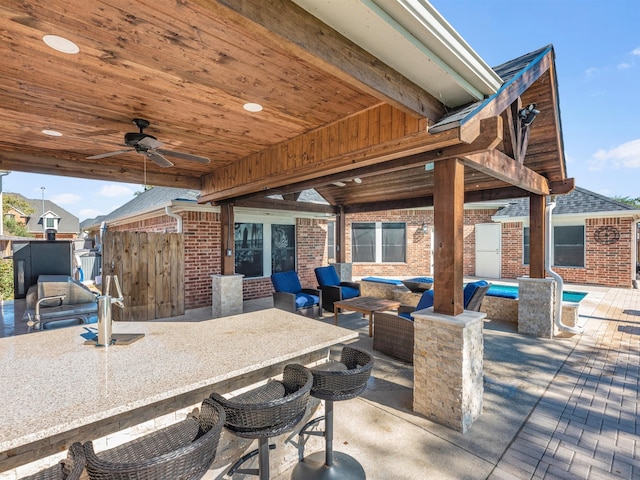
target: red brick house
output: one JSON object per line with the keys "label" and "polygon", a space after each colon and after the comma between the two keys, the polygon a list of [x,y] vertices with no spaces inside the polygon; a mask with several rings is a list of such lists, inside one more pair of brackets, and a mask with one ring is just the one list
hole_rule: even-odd
{"label": "red brick house", "polygon": [[[577,188],[571,194],[558,198],[553,217],[553,250],[551,257],[554,268],[566,282],[630,287],[635,276],[637,227],[640,211],[584,189]],[[243,299],[263,298],[272,293],[270,273],[295,268],[304,286],[315,286],[314,268],[333,261],[333,239],[334,219],[323,214],[237,207],[234,234],[236,273],[243,273]],[[185,238],[185,308],[190,309],[211,305],[211,275],[221,273],[221,231],[219,207],[197,204],[198,191],[157,187],[143,193],[102,219],[112,231],[176,232],[181,228]],[[414,209],[351,215],[346,219],[347,261],[351,263],[353,277],[377,276],[402,277],[432,274],[433,209]],[[528,274],[527,254],[528,200],[523,199],[510,202],[474,204],[465,206],[464,245],[464,275],[492,278],[515,278]],[[485,265],[481,260],[486,253],[477,242],[477,236],[485,229],[489,230],[491,260]],[[298,201],[317,202],[323,201],[313,192],[306,192]],[[86,230],[98,234],[100,223],[96,222]],[[493,276],[486,268],[500,272]]]}

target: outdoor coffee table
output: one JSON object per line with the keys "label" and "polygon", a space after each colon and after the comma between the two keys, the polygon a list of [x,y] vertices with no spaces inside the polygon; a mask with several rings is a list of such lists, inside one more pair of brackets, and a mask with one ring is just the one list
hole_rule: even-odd
{"label": "outdoor coffee table", "polygon": [[349,310],[359,312],[369,316],[369,336],[372,337],[373,317],[373,312],[397,309],[401,303],[393,300],[370,297],[357,297],[349,299],[334,302],[334,321],[335,325],[338,325],[338,315],[341,310]]}

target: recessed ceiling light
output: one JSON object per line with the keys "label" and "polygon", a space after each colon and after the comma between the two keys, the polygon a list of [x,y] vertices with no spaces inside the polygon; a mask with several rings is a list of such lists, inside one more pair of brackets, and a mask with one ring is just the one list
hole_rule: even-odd
{"label": "recessed ceiling light", "polygon": [[263,109],[262,105],[255,103],[247,103],[243,105],[243,107],[246,111],[253,112],[259,112],[263,110]]}
{"label": "recessed ceiling light", "polygon": [[43,38],[44,43],[51,48],[63,53],[71,54],[75,54],[80,51],[79,47],[73,42],[65,38],[55,35],[44,35]]}
{"label": "recessed ceiling light", "polygon": [[57,131],[48,129],[44,129],[43,131],[42,129],[42,133],[49,136],[57,137],[61,137],[62,135],[63,134]]}

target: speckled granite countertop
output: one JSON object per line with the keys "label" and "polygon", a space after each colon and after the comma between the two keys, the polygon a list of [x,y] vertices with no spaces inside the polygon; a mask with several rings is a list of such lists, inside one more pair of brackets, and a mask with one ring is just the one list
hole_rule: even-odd
{"label": "speckled granite countertop", "polygon": [[144,333],[145,337],[129,345],[98,347],[84,344],[85,327],[73,327],[0,339],[0,458],[13,449],[83,426],[229,379],[355,338],[358,333],[276,309],[272,309],[198,322],[114,322],[113,333]]}

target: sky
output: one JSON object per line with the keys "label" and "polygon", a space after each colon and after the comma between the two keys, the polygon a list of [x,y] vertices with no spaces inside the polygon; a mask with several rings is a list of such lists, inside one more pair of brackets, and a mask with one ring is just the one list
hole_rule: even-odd
{"label": "sky", "polygon": [[[639,198],[640,189],[640,4],[635,0],[432,0],[432,4],[489,66],[495,66],[550,44],[554,45],[561,117],[568,176],[576,179],[576,185],[607,196]],[[17,192],[29,198],[50,200],[82,220],[109,213],[133,198],[135,192],[143,190],[141,185],[12,172],[2,178],[2,191]]]}

